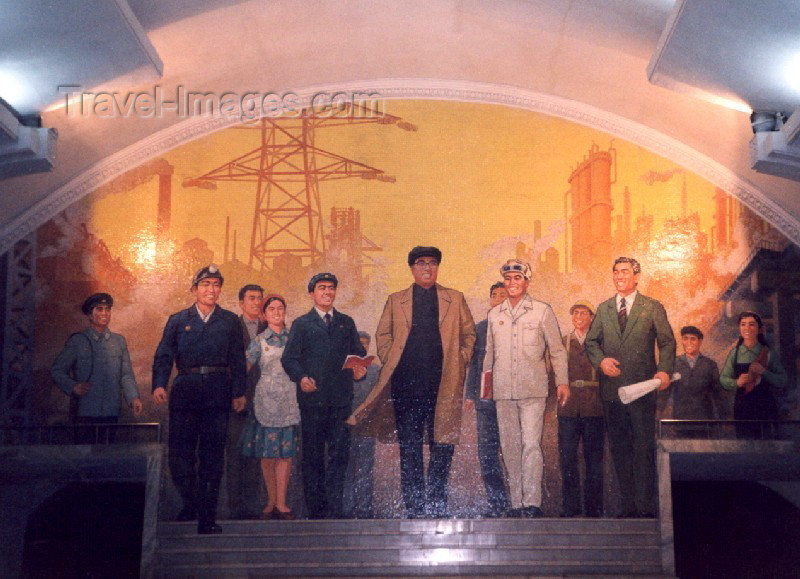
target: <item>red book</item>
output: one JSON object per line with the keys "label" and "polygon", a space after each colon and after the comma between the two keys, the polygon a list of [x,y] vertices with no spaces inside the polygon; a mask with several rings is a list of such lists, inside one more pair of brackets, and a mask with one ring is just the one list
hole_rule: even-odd
{"label": "red book", "polygon": [[357,367],[362,367],[366,369],[371,365],[375,357],[374,355],[362,357],[355,355],[348,355],[343,365],[342,369],[354,369]]}
{"label": "red book", "polygon": [[485,400],[489,400],[493,399],[493,393],[492,370],[487,371],[482,373],[481,377],[480,390],[480,398]]}

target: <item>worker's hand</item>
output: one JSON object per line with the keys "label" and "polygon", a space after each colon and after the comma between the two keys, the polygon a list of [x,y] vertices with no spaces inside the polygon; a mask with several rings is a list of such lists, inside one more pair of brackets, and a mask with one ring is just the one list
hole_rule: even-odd
{"label": "worker's hand", "polygon": [[157,405],[161,405],[167,402],[167,392],[165,388],[161,387],[157,387],[157,388],[153,390],[152,395],[154,401]]}
{"label": "worker's hand", "polygon": [[563,407],[569,399],[570,395],[570,390],[567,384],[562,384],[557,386],[557,398],[559,405]]}
{"label": "worker's hand", "polygon": [[79,382],[74,385],[73,390],[74,394],[80,397],[86,395],[91,389],[91,384],[88,382]]}
{"label": "worker's hand", "polygon": [[354,379],[359,380],[363,379],[366,375],[367,371],[365,367],[361,366],[356,366],[353,370]]}
{"label": "worker's hand", "polygon": [[142,413],[143,409],[143,405],[140,398],[136,397],[138,398],[133,399],[131,405],[134,416],[138,416]]}
{"label": "worker's hand", "polygon": [[657,390],[665,390],[670,384],[670,379],[669,375],[665,372],[661,371],[662,372],[658,372],[654,375],[654,379],[658,379],[662,382]]}
{"label": "worker's hand", "polygon": [[317,390],[316,384],[314,379],[310,377],[303,377],[300,382],[300,387],[302,391],[308,393],[313,392]]}
{"label": "worker's hand", "polygon": [[755,376],[761,376],[765,372],[766,368],[757,362],[752,362],[749,366],[748,372]]}
{"label": "worker's hand", "polygon": [[233,399],[232,403],[232,407],[235,412],[239,413],[245,410],[246,404],[246,397],[244,395]]}
{"label": "worker's hand", "polygon": [[606,375],[610,377],[617,377],[621,375],[621,371],[619,367],[619,361],[613,358],[608,357],[603,359],[600,363],[600,368],[602,372]]}
{"label": "worker's hand", "polygon": [[737,384],[739,388],[745,387],[749,384],[753,383],[753,377],[748,373],[742,373],[737,379]]}

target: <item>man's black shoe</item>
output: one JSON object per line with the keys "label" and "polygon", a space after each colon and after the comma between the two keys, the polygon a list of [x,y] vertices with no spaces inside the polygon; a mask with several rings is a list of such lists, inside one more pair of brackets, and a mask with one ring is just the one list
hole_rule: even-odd
{"label": "man's black shoe", "polygon": [[214,534],[220,534],[223,532],[221,527],[215,523],[208,524],[199,524],[197,533],[203,535]]}
{"label": "man's black shoe", "polygon": [[522,514],[523,518],[540,518],[544,516],[544,515],[540,507],[536,506],[528,506],[522,508]]}

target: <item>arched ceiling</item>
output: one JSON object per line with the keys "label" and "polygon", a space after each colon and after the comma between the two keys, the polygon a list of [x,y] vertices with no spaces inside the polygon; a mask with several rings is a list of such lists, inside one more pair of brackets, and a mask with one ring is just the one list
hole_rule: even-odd
{"label": "arched ceiling", "polygon": [[[563,116],[604,129],[603,124],[635,127],[626,137],[656,143],[677,143],[656,152],[683,164],[706,165],[762,212],[793,238],[800,229],[800,183],[756,173],[750,167],[747,144],[752,137],[748,114],[650,84],[646,71],[674,3],[670,0],[503,0],[492,2],[457,0],[298,2],[289,1],[129,0],[129,4],[163,64],[163,77],[133,86],[115,86],[113,78],[103,84],[121,92],[152,92],[157,84],[165,95],[175,95],[178,89],[207,93],[312,93],[318,88],[394,90],[395,97],[466,98],[536,108],[531,103],[562,103]],[[89,174],[96,184],[114,177],[115,166],[107,161],[137,149],[142,158],[201,131],[223,126],[203,119],[186,119],[166,110],[159,118],[67,115],[62,105],[42,114],[43,125],[59,131],[57,162],[52,172],[0,180],[0,223],[5,241],[28,230],[57,208],[52,195],[69,195],[67,189]],[[75,80],[64,77],[62,84],[75,84]]]}

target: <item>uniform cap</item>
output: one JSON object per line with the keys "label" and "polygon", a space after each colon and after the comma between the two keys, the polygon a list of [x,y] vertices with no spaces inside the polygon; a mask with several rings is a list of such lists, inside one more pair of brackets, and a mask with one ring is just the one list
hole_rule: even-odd
{"label": "uniform cap", "polygon": [[113,306],[113,297],[107,293],[102,292],[100,293],[96,293],[88,297],[81,306],[81,309],[84,315],[89,315],[97,305],[102,305]]}
{"label": "uniform cap", "polygon": [[575,308],[582,307],[588,309],[593,316],[595,313],[595,308],[592,303],[587,300],[577,300],[568,312],[573,315]]}
{"label": "uniform cap", "polygon": [[321,282],[332,282],[335,288],[338,287],[338,279],[334,274],[327,272],[316,273],[309,281],[308,286],[308,292],[311,293],[313,292],[317,284]]}

